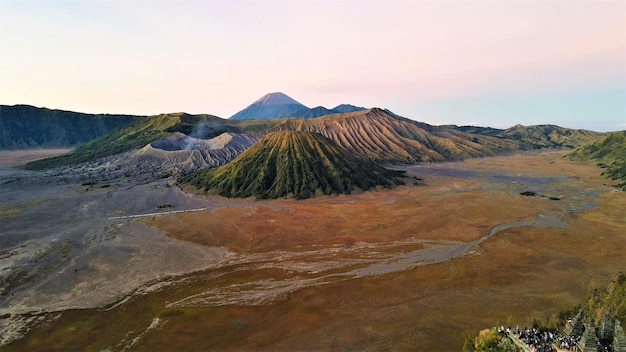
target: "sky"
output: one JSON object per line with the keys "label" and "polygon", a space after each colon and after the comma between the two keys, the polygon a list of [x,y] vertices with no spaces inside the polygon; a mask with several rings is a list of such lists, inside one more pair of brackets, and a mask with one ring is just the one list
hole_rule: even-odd
{"label": "sky", "polygon": [[308,1],[156,1],[142,0],[58,1],[0,0],[0,105],[27,104],[43,107],[91,113],[119,113],[148,115],[171,112],[206,113],[228,118],[265,94],[279,91],[310,107],[322,105],[330,108],[343,103],[366,107],[387,108],[399,115],[432,124],[474,125],[507,128],[514,125],[554,124],[565,127],[607,131],[626,129],[626,1],[620,1]]}

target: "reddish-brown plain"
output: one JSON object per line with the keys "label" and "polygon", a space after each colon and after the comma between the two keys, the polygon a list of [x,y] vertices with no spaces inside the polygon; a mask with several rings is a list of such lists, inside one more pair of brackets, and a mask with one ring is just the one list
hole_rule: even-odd
{"label": "reddish-brown plain", "polygon": [[[285,270],[274,268],[219,268],[189,275],[187,281],[162,290],[137,297],[113,309],[66,312],[51,325],[37,330],[7,350],[79,349],[96,350],[123,344],[158,317],[162,323],[139,338],[130,350],[205,351],[209,350],[232,351],[272,350],[277,351],[352,351],[383,350],[412,351],[460,351],[464,332],[473,333],[497,323],[530,324],[534,318],[542,319],[578,303],[593,289],[606,283],[626,267],[626,195],[614,190],[596,167],[563,160],[563,151],[478,159],[449,165],[453,168],[479,170],[504,170],[519,175],[563,176],[563,196],[567,196],[567,188],[599,189],[595,210],[569,213],[566,227],[515,227],[501,231],[478,245],[474,252],[436,264],[302,288],[269,303],[258,305],[232,305],[180,308],[166,308],[167,303],[213,288],[261,279],[280,280],[298,275]],[[156,217],[145,221],[173,237],[209,246],[223,246],[242,254],[269,253],[273,251],[299,252],[322,248],[348,247],[360,242],[377,243],[418,239],[468,242],[481,238],[496,224],[531,219],[539,212],[560,211],[564,205],[562,201],[522,196],[510,189],[490,188],[478,181],[456,177],[425,175],[421,186],[406,186],[354,195],[317,198],[305,201],[285,200],[257,201],[245,200],[230,206],[202,212]]]}

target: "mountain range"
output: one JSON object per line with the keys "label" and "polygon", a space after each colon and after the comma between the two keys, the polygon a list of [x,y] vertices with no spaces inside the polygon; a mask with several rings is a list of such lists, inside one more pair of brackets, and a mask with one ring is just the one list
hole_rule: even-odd
{"label": "mountain range", "polygon": [[314,118],[330,114],[352,112],[366,109],[347,104],[342,104],[330,109],[321,106],[309,108],[281,92],[268,93],[244,109],[231,116],[230,119],[235,120],[266,119],[295,117],[308,118]]}
{"label": "mountain range", "polygon": [[[182,113],[168,114],[140,118],[121,128],[116,129],[99,138],[79,146],[71,153],[30,163],[28,167],[34,169],[48,168],[74,164],[139,149],[150,143],[153,148],[163,145],[169,145],[163,150],[172,152],[171,144],[157,142],[173,137],[175,133],[182,133],[190,138],[201,139],[215,138],[224,133],[247,136],[246,141],[253,142],[272,132],[283,131],[305,131],[319,133],[356,156],[378,162],[393,163],[430,162],[461,160],[465,158],[495,155],[523,148],[524,144],[518,141],[473,134],[435,126],[392,115],[383,110],[375,108],[356,112],[329,115],[311,119],[304,118],[241,120],[221,119],[211,115],[191,115]],[[227,152],[221,162],[225,163],[230,161],[235,155]],[[186,151],[190,155],[199,148],[180,147],[182,151]],[[205,166],[195,162],[200,167]]]}
{"label": "mountain range", "polygon": [[[54,145],[52,142],[82,129],[95,132],[83,134],[88,141],[79,145],[70,153],[29,163],[27,169],[44,169],[90,163],[102,174],[116,174],[131,175],[148,174],[168,176],[183,175],[199,169],[227,164],[267,135],[288,131],[316,133],[362,162],[389,163],[440,162],[497,155],[522,150],[545,148],[571,149],[597,140],[605,134],[590,131],[569,129],[551,125],[524,126],[518,125],[506,130],[485,127],[465,126],[434,126],[405,118],[379,108],[366,109],[344,104],[331,109],[320,107],[310,109],[282,93],[270,93],[229,119],[206,114],[194,115],[183,113],[174,113],[151,116],[109,115],[91,115],[20,106],[9,109],[3,108],[0,121],[12,131],[19,124],[17,116],[31,113],[37,116],[49,116],[51,122],[60,115],[67,126],[60,124],[48,134],[39,131],[39,125],[29,130],[25,124],[20,133],[39,142],[28,144],[35,147]],[[19,145],[11,135],[3,132],[0,146]],[[298,143],[325,143],[313,137],[301,138]],[[302,116],[286,118],[270,118],[284,114]],[[256,191],[254,196],[269,197],[274,196]],[[319,159],[323,157],[308,153],[303,156]],[[66,138],[64,147],[73,142]],[[314,192],[324,194],[323,187]],[[336,187],[333,192],[346,192]],[[265,118],[249,119],[252,115]]]}

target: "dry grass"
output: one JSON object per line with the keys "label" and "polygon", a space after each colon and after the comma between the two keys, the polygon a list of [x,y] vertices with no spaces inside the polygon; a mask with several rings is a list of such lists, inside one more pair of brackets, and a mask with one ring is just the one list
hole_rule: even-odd
{"label": "dry grass", "polygon": [[[414,269],[302,289],[273,304],[257,306],[227,306],[196,308],[165,308],[165,304],[209,288],[261,279],[281,279],[294,274],[278,269],[248,270],[219,269],[191,275],[189,283],[139,297],[111,311],[83,311],[66,313],[52,325],[37,330],[28,337],[9,346],[8,350],[97,350],[112,346],[146,328],[157,315],[166,322],[142,337],[131,349],[145,351],[247,351],[258,350],[291,351],[375,350],[460,351],[463,331],[475,332],[510,318],[514,324],[529,324],[533,318],[542,318],[578,303],[593,289],[610,281],[618,271],[625,269],[626,237],[626,194],[605,188],[594,210],[573,214],[566,228],[552,227],[542,228],[518,227],[503,231],[481,244],[477,254],[457,258],[435,265],[420,266]],[[148,222],[175,237],[207,245],[222,245],[241,252],[265,252],[277,249],[295,251],[334,245],[349,245],[356,241],[381,242],[409,238],[441,239],[468,241],[481,237],[495,224],[531,217],[534,212],[556,210],[564,205],[560,202],[497,191],[485,192],[469,181],[442,177],[428,177],[422,187],[405,187],[350,196],[325,197],[304,201],[281,200],[241,203],[237,206],[200,213],[191,213],[153,219]],[[565,182],[584,188],[602,188],[605,180],[598,176],[599,169],[562,160],[560,152],[472,160],[461,163],[457,167],[509,170],[513,172],[572,176]]]}
{"label": "dry grass", "polygon": [[[498,193],[483,192],[476,185],[460,180],[450,183],[442,179],[432,179],[426,187],[407,186],[349,196],[322,197],[306,201],[284,200],[250,202],[243,205],[216,209],[207,212],[179,214],[173,217],[158,217],[148,221],[150,225],[161,229],[173,237],[211,246],[225,246],[234,250],[249,253],[276,250],[308,250],[325,246],[348,244],[360,241],[367,242],[378,242],[417,238],[440,240],[469,241],[479,238],[492,227],[500,223],[528,218],[538,211],[559,209],[562,205],[557,202],[549,202],[543,199]],[[463,188],[462,192],[454,191]]]}

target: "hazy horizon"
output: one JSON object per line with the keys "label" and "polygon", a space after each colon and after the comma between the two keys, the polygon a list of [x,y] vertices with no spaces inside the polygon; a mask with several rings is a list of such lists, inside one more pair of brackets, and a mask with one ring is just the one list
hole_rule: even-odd
{"label": "hazy horizon", "polygon": [[519,123],[525,125],[548,124],[599,131],[610,131],[626,129],[626,4],[621,1],[593,2],[457,2],[435,1],[405,2],[219,2],[199,1],[33,2],[1,1],[0,14],[0,104],[20,104],[90,113],[115,113],[149,115],[174,112],[205,113],[228,118],[267,93],[279,91],[310,107],[322,105],[329,108],[342,104],[387,108],[402,116],[436,125],[451,124],[507,128]]}

